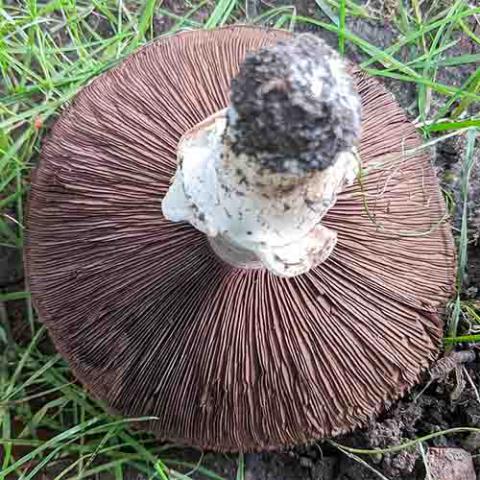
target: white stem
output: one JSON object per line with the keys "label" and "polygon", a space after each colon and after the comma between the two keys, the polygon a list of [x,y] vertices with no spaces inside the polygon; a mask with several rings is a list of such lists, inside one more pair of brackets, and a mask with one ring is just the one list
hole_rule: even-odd
{"label": "white stem", "polygon": [[[278,276],[290,277],[304,273],[314,266],[326,260],[333,250],[337,239],[336,233],[320,224],[322,218],[335,202],[338,194],[344,186],[352,183],[356,177],[359,165],[354,150],[339,153],[332,165],[324,169],[307,172],[273,172],[259,164],[258,159],[249,157],[244,154],[234,155],[229,145],[230,134],[226,119],[227,111],[221,111],[200,124],[182,138],[178,148],[178,168],[172,184],[163,201],[162,206],[164,216],[173,221],[187,221],[211,238],[212,248],[224,260],[233,265],[248,268],[257,268],[260,264]],[[233,107],[229,107],[230,125],[235,114]]]}

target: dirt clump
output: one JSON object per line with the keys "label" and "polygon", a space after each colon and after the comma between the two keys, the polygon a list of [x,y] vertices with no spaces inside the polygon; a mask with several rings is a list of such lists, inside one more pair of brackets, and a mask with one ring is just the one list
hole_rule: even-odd
{"label": "dirt clump", "polygon": [[432,480],[476,480],[476,476],[471,455],[463,449],[455,448],[433,448],[429,450],[427,460],[429,465],[430,473]]}

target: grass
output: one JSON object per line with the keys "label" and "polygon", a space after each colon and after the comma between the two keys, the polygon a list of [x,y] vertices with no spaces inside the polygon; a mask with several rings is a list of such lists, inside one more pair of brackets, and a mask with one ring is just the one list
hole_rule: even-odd
{"label": "grass", "polygon": [[[418,94],[409,111],[416,113],[425,140],[430,142],[438,136],[465,136],[467,144],[461,176],[461,195],[456,206],[462,210],[462,224],[457,236],[459,256],[459,293],[453,304],[447,344],[480,341],[480,336],[475,328],[457,335],[460,320],[468,318],[474,327],[480,324],[479,307],[464,300],[461,289],[468,256],[467,202],[474,147],[480,125],[480,117],[469,113],[469,107],[480,100],[480,68],[476,69],[459,85],[440,80],[442,72],[480,63],[479,53],[455,53],[462,33],[479,45],[480,8],[465,0],[443,1],[443,7],[427,8],[416,0],[403,0],[392,21],[401,34],[389,46],[376,45],[349,30],[349,20],[368,18],[372,13],[353,0],[315,0],[316,10],[305,15],[294,4],[268,8],[267,2],[231,0],[176,2],[183,7],[172,12],[161,1],[83,0],[26,1],[12,4],[0,2],[0,246],[21,252],[24,236],[24,202],[31,170],[38,155],[41,140],[63,107],[83,85],[159,34],[158,21],[168,26],[160,33],[169,34],[192,28],[214,28],[227,23],[244,22],[290,29],[313,28],[337,35],[339,51],[343,52],[352,46],[363,53],[365,59],[361,65],[370,74],[414,86]],[[129,469],[152,479],[189,479],[194,475],[219,480],[224,478],[205,466],[203,453],[199,452],[193,460],[185,460],[173,446],[159,446],[150,436],[128,428],[129,421],[112,417],[74,381],[65,363],[50,347],[45,329],[36,322],[28,291],[8,289],[0,292],[0,478],[36,479],[47,465],[55,479],[86,479],[107,472],[116,480],[124,479]],[[244,457],[230,459],[237,464],[236,480],[244,478]],[[340,450],[354,456],[370,454],[377,451],[355,450],[337,444]],[[396,450],[413,446],[409,444],[391,447]],[[461,430],[455,429],[445,433],[457,434]],[[416,441],[427,442],[431,436]]]}

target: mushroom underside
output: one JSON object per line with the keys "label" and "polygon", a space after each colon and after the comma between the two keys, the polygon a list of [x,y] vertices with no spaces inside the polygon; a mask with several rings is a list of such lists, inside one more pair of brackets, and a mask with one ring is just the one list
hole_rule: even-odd
{"label": "mushroom underside", "polygon": [[442,333],[442,310],[454,287],[455,264],[453,242],[436,176],[413,125],[380,82],[351,67],[363,108],[363,132],[359,148],[363,173],[355,184],[341,193],[334,207],[324,216],[324,224],[338,233],[338,243],[328,261],[297,278],[278,278],[262,269],[246,270],[232,267],[218,259],[205,236],[186,224],[171,223],[162,216],[161,203],[176,169],[176,148],[181,135],[228,104],[230,83],[246,53],[290,36],[284,31],[238,26],[209,31],[186,32],[159,40],[143,48],[84,88],[56,123],[42,150],[40,163],[35,172],[28,204],[26,263],[29,284],[40,318],[47,326],[56,346],[85,386],[113,410],[129,417],[157,417],[140,425],[162,439],[224,451],[270,449],[339,434],[360,425],[414,385],[437,353]]}

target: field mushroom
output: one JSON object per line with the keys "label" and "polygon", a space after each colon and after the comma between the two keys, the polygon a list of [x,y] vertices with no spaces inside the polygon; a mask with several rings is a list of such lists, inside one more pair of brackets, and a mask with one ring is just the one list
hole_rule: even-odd
{"label": "field mushroom", "polygon": [[173,221],[189,221],[193,226],[207,235],[216,254],[229,264],[246,268],[263,266],[276,275],[291,277],[304,273],[328,258],[336,243],[336,233],[321,224],[321,219],[336,201],[336,197],[345,185],[353,183],[360,167],[355,148],[360,132],[360,101],[338,55],[316,36],[305,34],[248,56],[231,84],[231,103],[226,110],[217,112],[181,137],[178,148],[178,169],[173,182],[162,202],[164,216]]}
{"label": "field mushroom", "polygon": [[35,305],[58,349],[87,388],[114,411],[130,417],[154,416],[145,426],[161,439],[223,451],[253,451],[303,443],[353,430],[413,386],[438,352],[442,334],[442,310],[454,286],[454,247],[437,178],[414,127],[381,83],[349,65],[345,74],[341,59],[321,41],[309,35],[293,36],[285,31],[245,26],[234,26],[208,31],[190,31],[162,38],[143,48],[84,88],[55,124],[43,147],[29,197],[26,272]]}

